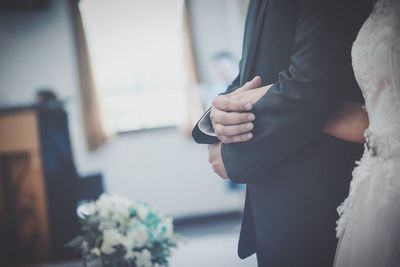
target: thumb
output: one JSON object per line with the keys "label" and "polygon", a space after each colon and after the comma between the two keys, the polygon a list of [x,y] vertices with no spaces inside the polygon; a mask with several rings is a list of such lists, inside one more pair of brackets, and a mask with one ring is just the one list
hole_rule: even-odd
{"label": "thumb", "polygon": [[260,76],[255,76],[253,79],[247,82],[239,89],[233,92],[231,96],[236,95],[248,90],[255,89],[261,86],[262,82],[262,80]]}

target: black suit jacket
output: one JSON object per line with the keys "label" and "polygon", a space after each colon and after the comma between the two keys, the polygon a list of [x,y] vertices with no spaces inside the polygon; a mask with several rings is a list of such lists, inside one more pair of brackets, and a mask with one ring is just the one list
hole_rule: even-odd
{"label": "black suit jacket", "polygon": [[[234,90],[256,75],[261,76],[264,84],[274,84],[271,88],[254,106],[253,111],[256,116],[253,140],[247,142],[222,146],[222,156],[229,178],[236,182],[247,184],[247,194],[239,247],[239,255],[242,259],[256,252],[261,266],[332,266],[336,245],[335,230],[336,208],[346,197],[354,163],[361,155],[362,146],[342,141],[323,134],[321,130],[328,118],[345,100],[364,101],[354,77],[351,62],[351,47],[362,24],[370,13],[373,0],[254,0],[250,2],[246,25],[240,73],[227,92]],[[204,134],[195,126],[192,137],[199,143],[216,143],[217,139]]]}

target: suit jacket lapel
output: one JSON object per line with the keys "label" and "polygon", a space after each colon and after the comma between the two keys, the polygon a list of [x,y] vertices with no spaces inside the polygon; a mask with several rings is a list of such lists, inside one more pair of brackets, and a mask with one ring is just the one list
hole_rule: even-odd
{"label": "suit jacket lapel", "polygon": [[[259,40],[267,11],[267,7],[270,0],[255,0],[251,2],[252,6],[249,6],[249,12],[247,18],[243,44],[242,60],[240,64],[240,84],[242,85],[249,80],[250,69],[254,62],[256,55],[256,50],[258,46]],[[257,9],[260,8],[260,10]]]}

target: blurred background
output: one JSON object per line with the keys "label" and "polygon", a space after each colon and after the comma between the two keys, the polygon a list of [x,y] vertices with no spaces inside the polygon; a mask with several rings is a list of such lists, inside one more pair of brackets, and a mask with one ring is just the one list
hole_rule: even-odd
{"label": "blurred background", "polygon": [[0,267],[35,265],[44,266],[80,266],[77,255],[63,245],[79,232],[77,209],[81,204],[99,197],[103,192],[123,195],[137,201],[143,201],[174,217],[176,231],[188,237],[188,244],[180,248],[172,258],[171,266],[256,266],[253,257],[242,262],[237,259],[236,250],[244,198],[244,186],[223,181],[213,173],[207,161],[207,147],[194,144],[190,136],[191,129],[203,112],[208,108],[213,97],[224,90],[237,75],[241,51],[244,23],[248,1],[243,0],[14,0],[0,0]]}

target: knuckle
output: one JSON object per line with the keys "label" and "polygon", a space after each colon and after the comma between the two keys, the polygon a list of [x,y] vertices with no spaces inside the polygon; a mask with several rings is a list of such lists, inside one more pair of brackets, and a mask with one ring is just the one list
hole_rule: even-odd
{"label": "knuckle", "polygon": [[231,113],[229,118],[229,122],[233,125],[237,123],[240,118],[237,113]]}
{"label": "knuckle", "polygon": [[227,100],[226,102],[225,100],[225,108],[229,110],[232,110],[232,101],[231,100]]}
{"label": "knuckle", "polygon": [[233,143],[232,142],[232,138],[225,138],[224,142],[222,143],[227,144]]}
{"label": "knuckle", "polygon": [[219,96],[215,98],[212,102],[212,106],[215,108],[217,108],[220,104],[221,100],[221,96]]}
{"label": "knuckle", "polygon": [[214,127],[215,132],[218,136],[220,133],[220,124],[215,124]]}
{"label": "knuckle", "polygon": [[234,136],[236,137],[232,138],[232,143],[236,143],[240,142],[240,137]]}
{"label": "knuckle", "polygon": [[233,126],[231,129],[231,133],[232,137],[234,137],[240,133],[240,130],[241,132],[240,126]]}
{"label": "knuckle", "polygon": [[242,115],[237,113],[236,112],[233,116],[232,114],[232,123],[236,124],[241,123],[242,123]]}
{"label": "knuckle", "polygon": [[221,142],[221,143],[225,144],[227,140],[227,137],[225,136],[220,136],[218,137]]}
{"label": "knuckle", "polygon": [[218,96],[214,98],[212,102],[212,103],[214,107],[217,103],[218,104],[220,97],[221,96]]}
{"label": "knuckle", "polygon": [[229,104],[229,108],[232,110],[237,110],[237,102],[235,101],[230,101]]}
{"label": "knuckle", "polygon": [[229,109],[231,104],[230,105],[230,101],[226,98],[225,97],[222,101],[222,105],[225,109]]}
{"label": "knuckle", "polygon": [[224,125],[219,125],[218,130],[219,128],[219,133],[221,134],[225,134],[226,130],[226,127],[222,126]]}
{"label": "knuckle", "polygon": [[238,134],[237,133],[239,127],[237,126],[231,126],[226,130],[226,134],[230,136],[234,136]]}
{"label": "knuckle", "polygon": [[237,126],[239,127],[236,127],[235,131],[234,135],[235,133],[235,136],[239,136],[246,131],[242,126]]}
{"label": "knuckle", "polygon": [[210,113],[210,118],[212,121],[215,120],[215,116],[214,109],[212,109]]}
{"label": "knuckle", "polygon": [[225,112],[224,114],[222,114],[220,118],[220,122],[223,124],[227,124],[228,122],[228,116]]}

